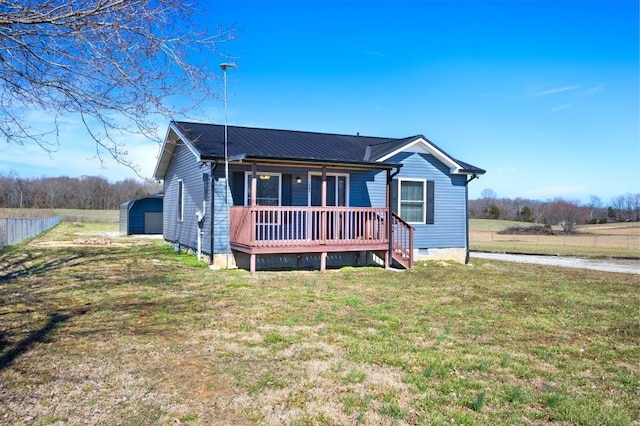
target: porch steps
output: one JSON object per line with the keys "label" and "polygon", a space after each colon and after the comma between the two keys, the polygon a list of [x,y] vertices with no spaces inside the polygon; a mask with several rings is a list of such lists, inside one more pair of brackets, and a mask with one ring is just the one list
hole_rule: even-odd
{"label": "porch steps", "polygon": [[393,212],[392,214],[392,227],[391,231],[392,235],[392,261],[404,269],[411,269],[414,265],[413,255],[414,249],[413,245],[414,235],[414,228]]}

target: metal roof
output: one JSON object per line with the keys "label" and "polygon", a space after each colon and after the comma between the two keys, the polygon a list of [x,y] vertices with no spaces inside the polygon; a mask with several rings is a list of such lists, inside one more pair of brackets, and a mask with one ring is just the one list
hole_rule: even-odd
{"label": "metal roof", "polygon": [[[251,160],[311,163],[327,163],[340,165],[369,166],[383,169],[392,166],[380,162],[386,156],[417,140],[423,141],[438,152],[445,153],[421,135],[401,139],[393,138],[323,133],[303,131],[270,129],[235,126],[227,126],[228,157]],[[174,150],[176,139],[182,140],[200,161],[224,159],[224,125],[175,121],[171,123],[154,175],[156,179],[162,179]],[[481,174],[485,171],[465,163],[459,162],[451,157],[446,158],[460,167],[456,167],[460,173],[472,173]]]}

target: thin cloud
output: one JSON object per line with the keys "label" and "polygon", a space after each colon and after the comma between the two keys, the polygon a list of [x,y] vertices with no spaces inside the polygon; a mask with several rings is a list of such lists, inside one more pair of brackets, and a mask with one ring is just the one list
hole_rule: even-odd
{"label": "thin cloud", "polygon": [[[603,88],[603,84],[598,84],[594,86],[577,92],[575,91],[566,97],[567,101],[561,104],[555,106],[549,109],[549,112],[553,114],[569,109],[575,106],[584,101],[588,97],[593,96],[601,92]],[[565,88],[555,89],[554,93],[561,93],[575,90],[583,86],[568,86]]]}
{"label": "thin cloud", "polygon": [[581,88],[583,86],[579,85],[572,85],[570,86],[565,86],[557,88],[541,91],[534,95],[534,97],[541,97],[553,95],[562,93],[576,90]]}
{"label": "thin cloud", "polygon": [[587,96],[594,95],[602,91],[603,89],[603,85],[601,84],[597,84],[597,85],[593,87],[582,92],[583,95]]}

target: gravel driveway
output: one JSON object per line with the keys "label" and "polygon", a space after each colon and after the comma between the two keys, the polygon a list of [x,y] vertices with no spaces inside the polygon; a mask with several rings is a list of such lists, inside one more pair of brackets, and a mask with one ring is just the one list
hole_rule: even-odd
{"label": "gravel driveway", "polygon": [[640,260],[622,259],[597,260],[577,257],[561,256],[528,255],[496,253],[478,252],[471,252],[471,258],[479,258],[513,262],[537,264],[571,268],[588,269],[609,272],[640,274]]}

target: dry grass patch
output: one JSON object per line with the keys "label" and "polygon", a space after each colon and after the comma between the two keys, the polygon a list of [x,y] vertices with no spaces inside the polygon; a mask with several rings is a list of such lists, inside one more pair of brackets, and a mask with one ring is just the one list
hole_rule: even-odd
{"label": "dry grass patch", "polygon": [[277,272],[211,271],[188,256],[176,254],[160,241],[113,237],[109,246],[69,245],[82,232],[113,232],[114,225],[80,229],[65,223],[30,243],[0,251],[0,424],[372,424],[620,424],[631,424],[640,417],[639,297],[637,276],[481,261],[468,266],[430,263],[400,274],[369,267],[320,272]]}
{"label": "dry grass patch", "polygon": [[568,235],[563,235],[559,227],[552,227],[557,235],[535,234],[503,234],[499,232],[511,227],[525,227],[533,224],[521,222],[495,220],[474,219],[470,221],[470,246],[472,250],[559,255],[600,257],[628,257],[636,259],[640,258],[640,223],[636,222],[618,223],[595,225],[582,225],[577,228],[575,233]]}

